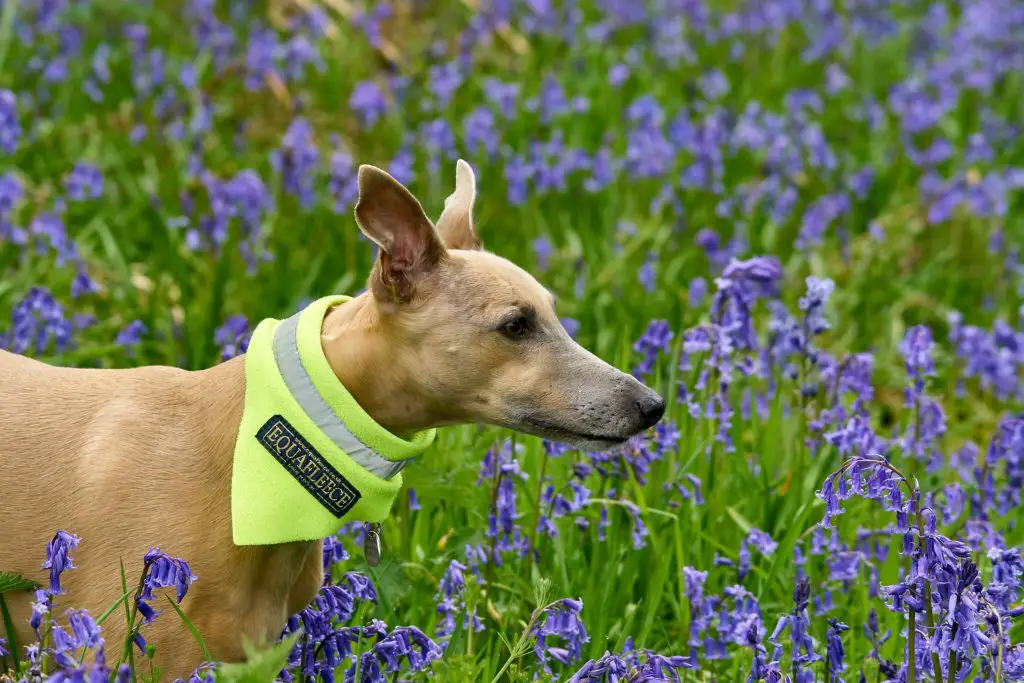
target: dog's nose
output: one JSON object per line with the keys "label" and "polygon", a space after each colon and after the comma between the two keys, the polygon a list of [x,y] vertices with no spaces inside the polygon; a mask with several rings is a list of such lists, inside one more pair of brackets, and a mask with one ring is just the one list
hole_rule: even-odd
{"label": "dog's nose", "polygon": [[650,391],[642,398],[637,403],[638,408],[641,415],[643,428],[646,429],[652,427],[658,423],[664,414],[666,405],[664,399],[657,393]]}

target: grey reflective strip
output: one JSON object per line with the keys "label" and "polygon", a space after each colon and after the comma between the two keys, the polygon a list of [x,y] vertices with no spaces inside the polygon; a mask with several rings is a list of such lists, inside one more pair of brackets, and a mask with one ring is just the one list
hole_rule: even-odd
{"label": "grey reflective strip", "polygon": [[406,466],[408,460],[394,461],[387,460],[359,440],[337,416],[319,392],[300,360],[297,339],[298,313],[280,323],[275,332],[273,348],[276,363],[289,391],[302,409],[325,435],[364,469],[383,479],[390,479]]}

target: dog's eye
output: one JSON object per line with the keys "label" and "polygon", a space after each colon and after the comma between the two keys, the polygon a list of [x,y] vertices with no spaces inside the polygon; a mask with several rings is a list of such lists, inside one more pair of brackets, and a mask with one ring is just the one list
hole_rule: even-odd
{"label": "dog's eye", "polygon": [[499,329],[502,334],[511,339],[516,340],[524,338],[529,331],[529,320],[524,316],[518,316],[500,325],[502,326]]}

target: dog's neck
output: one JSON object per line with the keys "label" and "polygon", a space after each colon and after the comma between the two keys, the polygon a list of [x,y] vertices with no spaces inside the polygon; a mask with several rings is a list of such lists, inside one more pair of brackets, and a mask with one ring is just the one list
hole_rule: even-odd
{"label": "dog's neck", "polygon": [[379,312],[370,295],[364,294],[331,309],[325,317],[321,333],[321,342],[326,358],[338,379],[374,421],[397,436],[406,436],[420,430],[435,426],[439,420],[434,416],[428,402],[414,390],[401,359],[381,323]]}

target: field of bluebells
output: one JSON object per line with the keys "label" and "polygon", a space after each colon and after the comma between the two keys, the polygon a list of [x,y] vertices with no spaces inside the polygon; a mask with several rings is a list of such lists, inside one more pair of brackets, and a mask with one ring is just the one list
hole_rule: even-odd
{"label": "field of bluebells", "polygon": [[[357,164],[379,164],[411,188],[435,217],[454,184],[454,160],[466,157],[478,175],[477,227],[488,249],[522,264],[558,295],[565,326],[588,348],[653,384],[671,400],[664,423],[615,452],[587,453],[489,428],[451,428],[406,476],[408,489],[385,526],[382,565],[365,564],[358,522],[325,544],[330,573],[316,602],[290,620],[280,646],[246,667],[202,667],[191,680],[498,681],[1008,682],[1024,680],[1021,495],[1024,478],[1024,141],[1024,2],[1012,0],[396,0],[392,2],[155,0],[0,0],[0,347],[62,365],[119,367],[158,363],[200,369],[242,352],[256,321],[289,315],[314,297],[360,290],[374,255],[352,219]],[[187,609],[190,560],[151,551],[130,612],[136,645],[118,661],[104,653],[102,620],[63,602],[59,580],[86,539],[56,528],[54,542],[38,551],[53,580],[35,592],[35,643],[0,643],[0,667],[16,680],[151,680],[145,637],[153,615],[152,589],[172,585]]]}

